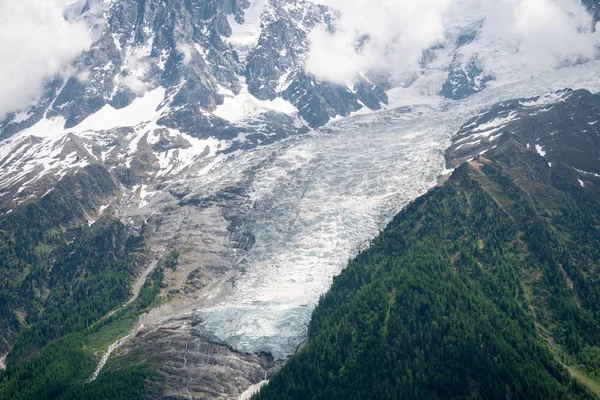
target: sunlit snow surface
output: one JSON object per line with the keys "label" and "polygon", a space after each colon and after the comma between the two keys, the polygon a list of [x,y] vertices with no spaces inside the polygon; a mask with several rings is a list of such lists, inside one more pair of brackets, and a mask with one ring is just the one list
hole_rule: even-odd
{"label": "sunlit snow surface", "polygon": [[[502,100],[545,94],[565,87],[598,89],[598,63],[542,75],[527,82],[489,90],[463,102],[426,102],[422,106],[405,107],[376,114],[353,117],[329,125],[323,132],[242,155],[227,165],[228,172],[245,168],[255,158],[268,157],[260,151],[269,153],[269,162],[257,168],[251,189],[253,204],[246,217],[257,242],[242,263],[242,272],[236,277],[232,294],[214,305],[196,311],[199,331],[244,352],[269,352],[277,358],[284,358],[295,351],[305,335],[312,311],[320,295],[327,291],[334,276],[340,273],[349,258],[370,239],[376,236],[386,223],[408,203],[435,185],[438,176],[445,172],[444,152],[454,133],[481,108]],[[408,99],[395,99],[406,104]]]}

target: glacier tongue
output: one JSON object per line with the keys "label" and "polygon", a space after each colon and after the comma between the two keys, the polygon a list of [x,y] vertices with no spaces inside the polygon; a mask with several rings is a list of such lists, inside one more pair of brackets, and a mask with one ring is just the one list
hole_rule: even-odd
{"label": "glacier tongue", "polygon": [[246,253],[240,274],[236,277],[231,295],[220,302],[196,311],[198,333],[228,344],[243,352],[267,352],[278,358],[283,358],[293,353],[304,337],[312,311],[320,295],[324,293],[350,257],[382,228],[405,205],[436,184],[438,176],[444,171],[444,150],[452,132],[461,119],[445,113],[439,114],[428,108],[393,111],[380,116],[368,116],[332,125],[330,134],[319,134],[288,147],[282,146],[268,165],[256,173],[249,191],[251,202],[244,216],[244,228],[254,236],[256,244]]}

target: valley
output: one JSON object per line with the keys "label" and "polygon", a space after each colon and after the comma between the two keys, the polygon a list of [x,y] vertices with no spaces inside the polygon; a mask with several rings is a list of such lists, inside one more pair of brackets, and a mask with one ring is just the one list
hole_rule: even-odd
{"label": "valley", "polygon": [[[258,398],[331,398],[340,379],[321,391],[318,383],[306,380],[305,371],[331,372],[312,358],[314,349],[332,350],[320,341],[345,324],[323,327],[330,311],[327,299],[338,299],[338,289],[350,297],[373,294],[361,285],[337,286],[351,274],[360,281],[373,265],[359,260],[366,254],[385,254],[383,240],[402,214],[417,220],[416,203],[454,203],[449,186],[457,186],[470,216],[473,179],[487,195],[487,206],[506,212],[506,226],[527,219],[545,221],[559,206],[531,189],[554,185],[536,175],[541,165],[588,193],[598,193],[597,123],[600,118],[600,61],[581,58],[533,71],[522,65],[518,46],[485,25],[488,9],[474,0],[460,0],[440,17],[446,25],[442,37],[425,44],[416,70],[400,77],[390,71],[362,71],[350,84],[321,79],[306,69],[313,45],[311,33],[320,26],[332,35],[344,16],[333,8],[303,0],[236,1],[216,0],[78,0],[68,4],[63,18],[89,26],[94,43],[70,64],[69,71],[44,82],[42,94],[25,109],[10,113],[0,123],[0,267],[2,274],[0,297],[0,398],[88,398],[249,399],[265,382],[275,379]],[[594,383],[595,341],[588,338],[579,344],[590,353],[568,351],[564,332],[553,332],[555,317],[526,275],[523,296],[506,302],[530,307],[536,318],[523,311],[509,333],[522,338],[530,367],[542,371],[536,387],[549,393],[579,393],[538,340],[558,341],[556,356],[578,379]],[[425,264],[407,258],[417,269],[414,278],[402,265],[396,270],[413,283],[459,295],[499,318],[486,327],[489,337],[514,343],[518,340],[498,333],[498,321],[510,321],[490,298],[492,294],[469,280],[472,296],[441,262],[439,281],[427,281]],[[398,309],[401,281],[384,275],[380,281],[391,298],[383,314],[383,336],[399,327],[398,314],[413,321],[414,315]],[[501,191],[514,187],[483,167],[492,164],[512,177],[526,196],[535,197],[547,210],[524,213]],[[402,225],[402,234],[426,241],[441,239]],[[516,243],[520,237],[497,246],[503,251],[530,254]],[[289,383],[292,370],[304,379],[306,393]],[[484,324],[479,314],[466,317],[455,313],[458,322]],[[571,289],[587,280],[564,271]],[[474,371],[472,393],[492,394],[497,381],[479,393]],[[519,157],[506,151],[516,134]],[[582,41],[593,41],[593,33],[579,26]],[[429,253],[445,257],[450,250],[432,246]],[[587,23],[593,16],[574,13],[569,17]],[[437,387],[411,393],[439,393]],[[356,365],[342,363],[350,375]],[[363,398],[375,398],[375,392],[364,391]],[[518,357],[508,350],[496,354]]]}

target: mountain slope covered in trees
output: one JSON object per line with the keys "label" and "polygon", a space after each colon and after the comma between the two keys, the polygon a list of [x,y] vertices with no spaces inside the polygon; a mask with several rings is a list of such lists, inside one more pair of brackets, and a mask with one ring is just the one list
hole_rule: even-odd
{"label": "mountain slope covered in trees", "polygon": [[0,329],[4,334],[0,339],[0,353],[7,354],[6,371],[0,371],[0,399],[113,398],[138,398],[150,390],[146,385],[146,379],[150,374],[145,363],[123,368],[117,367],[92,383],[86,384],[110,343],[126,334],[149,307],[156,305],[162,279],[162,263],[146,281],[136,299],[125,307],[120,307],[131,298],[131,286],[139,272],[140,266],[148,257],[143,233],[130,232],[109,208],[99,215],[95,210],[106,201],[120,195],[120,190],[106,169],[97,165],[91,165],[75,174],[68,175],[57,184],[54,189],[39,200],[20,205],[0,219]]}

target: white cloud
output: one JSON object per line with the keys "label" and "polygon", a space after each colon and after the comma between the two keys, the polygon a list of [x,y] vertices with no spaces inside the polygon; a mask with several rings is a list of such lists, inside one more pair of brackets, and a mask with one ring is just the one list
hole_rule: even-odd
{"label": "white cloud", "polygon": [[176,47],[178,52],[181,53],[184,57],[183,63],[187,66],[193,59],[193,52],[194,50],[192,46],[186,43],[180,42],[178,42]]}
{"label": "white cloud", "polygon": [[[327,0],[323,2],[341,11],[342,15],[336,23],[336,32],[332,34],[321,27],[310,32],[311,49],[307,61],[307,69],[322,79],[338,83],[345,83],[353,80],[357,73],[373,69],[391,70],[397,79],[401,79],[408,73],[412,73],[418,66],[423,50],[444,39],[444,33],[442,20],[443,12],[452,0],[357,0],[353,1],[343,0]],[[356,45],[366,34],[369,39],[357,52]]]}
{"label": "white cloud", "polygon": [[0,52],[2,59],[0,67],[0,120],[5,118],[7,114],[25,108],[42,93],[44,81],[65,70],[76,56],[91,43],[90,31],[84,22],[66,21],[63,15],[63,8],[71,1],[65,0],[0,0]]}
{"label": "white cloud", "polygon": [[150,68],[150,64],[147,58],[148,58],[152,49],[148,46],[142,46],[140,47],[128,49],[126,58],[124,71],[127,75],[125,77],[121,77],[119,83],[134,91],[137,95],[142,95],[149,89],[149,85],[144,79]]}
{"label": "white cloud", "polygon": [[571,62],[580,59],[588,60],[595,58],[596,50],[597,36],[590,33],[592,18],[586,11],[580,2],[571,0],[501,0],[488,4],[486,12],[489,16],[484,27],[484,34],[492,37],[496,37],[513,45],[517,50],[504,61],[512,64],[523,69],[529,73],[535,73],[556,68],[565,62]]}
{"label": "white cloud", "polygon": [[[359,0],[323,0],[324,3],[341,11],[341,16],[336,25],[336,33],[329,33],[322,26],[310,32],[311,47],[305,68],[321,79],[343,84],[351,82],[362,72],[374,69],[389,71],[398,83],[405,82],[418,71],[422,52],[434,45],[448,41],[446,47],[452,47],[456,32],[479,20],[485,20],[485,24],[476,42],[466,48],[463,53],[467,58],[477,53],[484,68],[498,74],[512,75],[514,71],[530,74],[558,67],[564,62],[593,59],[596,53],[597,36],[590,33],[591,17],[577,0]],[[366,34],[370,39],[367,44],[357,51],[357,43]]]}

